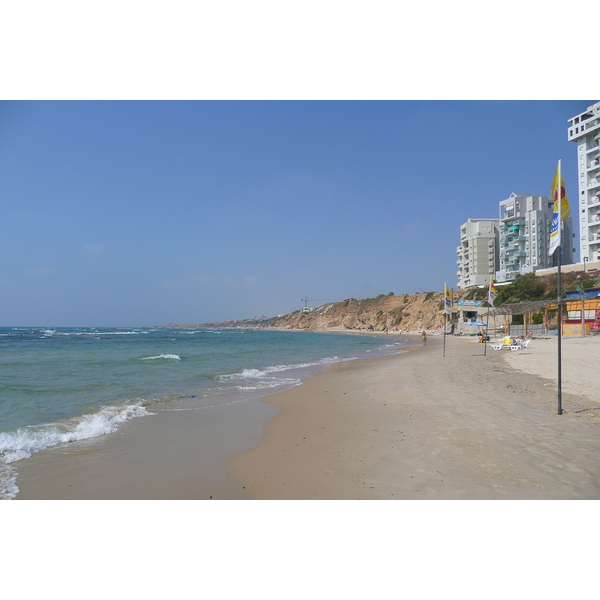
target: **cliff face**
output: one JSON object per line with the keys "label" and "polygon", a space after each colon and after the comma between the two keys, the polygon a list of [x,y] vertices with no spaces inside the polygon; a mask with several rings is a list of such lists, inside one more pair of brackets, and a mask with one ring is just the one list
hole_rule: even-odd
{"label": "cliff face", "polygon": [[[323,329],[392,331],[405,330],[431,330],[442,326],[444,318],[442,313],[444,296],[443,292],[428,292],[430,293],[406,294],[397,296],[392,294],[362,300],[350,299],[340,302],[325,304],[308,313],[299,311],[275,319],[271,322],[272,326],[289,329]],[[455,300],[464,294],[454,292]]]}
{"label": "cliff face", "polygon": [[[325,304],[308,313],[299,311],[268,321],[268,325],[288,329],[337,329],[342,330],[407,331],[434,330],[442,327],[444,322],[443,308],[444,296],[443,291],[434,292],[398,295],[390,294],[362,300],[350,299],[340,302]],[[600,286],[599,273],[572,272],[563,274],[563,291],[574,288],[578,283],[584,283],[585,287]],[[452,292],[454,305],[460,300],[487,300],[488,288],[469,288]],[[544,277],[535,278],[541,285],[541,294],[556,294],[557,277],[555,273]],[[505,298],[504,302],[519,302],[519,298]]]}

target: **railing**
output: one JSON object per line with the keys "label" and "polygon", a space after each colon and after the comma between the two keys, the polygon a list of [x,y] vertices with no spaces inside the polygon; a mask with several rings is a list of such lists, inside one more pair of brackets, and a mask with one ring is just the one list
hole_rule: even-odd
{"label": "railing", "polygon": [[596,125],[600,124],[600,119],[597,119],[597,118],[589,122],[585,122],[582,124],[585,128],[585,130],[588,130],[592,128],[598,126]]}
{"label": "railing", "polygon": [[[527,331],[531,332],[534,335],[543,335],[545,332],[545,326],[542,324],[527,324]],[[510,325],[510,337],[526,336],[524,325]]]}

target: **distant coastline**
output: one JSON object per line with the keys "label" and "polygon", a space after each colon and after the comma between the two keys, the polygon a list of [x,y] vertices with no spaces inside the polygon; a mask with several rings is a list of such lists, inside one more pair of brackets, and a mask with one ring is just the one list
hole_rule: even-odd
{"label": "distant coastline", "polygon": [[[317,307],[307,306],[287,314],[269,318],[265,316],[257,318],[195,324],[182,323],[154,326],[154,328],[207,329],[249,329],[282,330],[329,331],[343,332],[348,331],[361,332],[404,333],[426,331],[430,333],[440,332],[444,324],[444,314],[443,309],[444,291],[436,291],[411,294],[381,294],[373,298],[359,299],[351,298],[336,302],[328,302]],[[453,307],[462,301],[486,302],[487,296],[487,287],[474,286],[461,290],[451,290]],[[557,274],[535,276],[544,298],[555,296]],[[563,289],[574,289],[579,282],[583,272],[574,271],[563,274]],[[600,285],[597,274],[587,273],[588,287]],[[519,297],[507,297],[501,303],[522,301]],[[535,299],[529,296],[525,299]]]}

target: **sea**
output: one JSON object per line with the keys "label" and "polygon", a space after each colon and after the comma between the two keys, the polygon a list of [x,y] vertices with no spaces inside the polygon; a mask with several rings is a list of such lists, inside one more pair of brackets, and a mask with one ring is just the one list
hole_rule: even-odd
{"label": "sea", "polygon": [[358,334],[240,329],[162,328],[125,327],[110,328],[0,327],[0,499],[12,499],[18,496],[18,462],[43,449],[115,432],[124,421],[149,416],[159,404],[184,399],[206,407],[250,401],[296,385],[326,365],[394,353],[415,342],[394,334],[380,337]]}

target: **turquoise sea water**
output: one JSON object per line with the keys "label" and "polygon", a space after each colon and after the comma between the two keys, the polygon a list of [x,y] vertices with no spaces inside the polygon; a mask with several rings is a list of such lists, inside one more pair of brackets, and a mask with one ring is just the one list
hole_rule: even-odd
{"label": "turquoise sea water", "polygon": [[361,335],[231,329],[82,328],[0,328],[0,498],[12,498],[19,492],[15,483],[19,461],[47,447],[97,436],[116,430],[122,421],[151,414],[154,403],[190,398],[205,406],[250,400],[295,385],[321,365],[390,353],[408,342],[396,336],[374,337]]}

